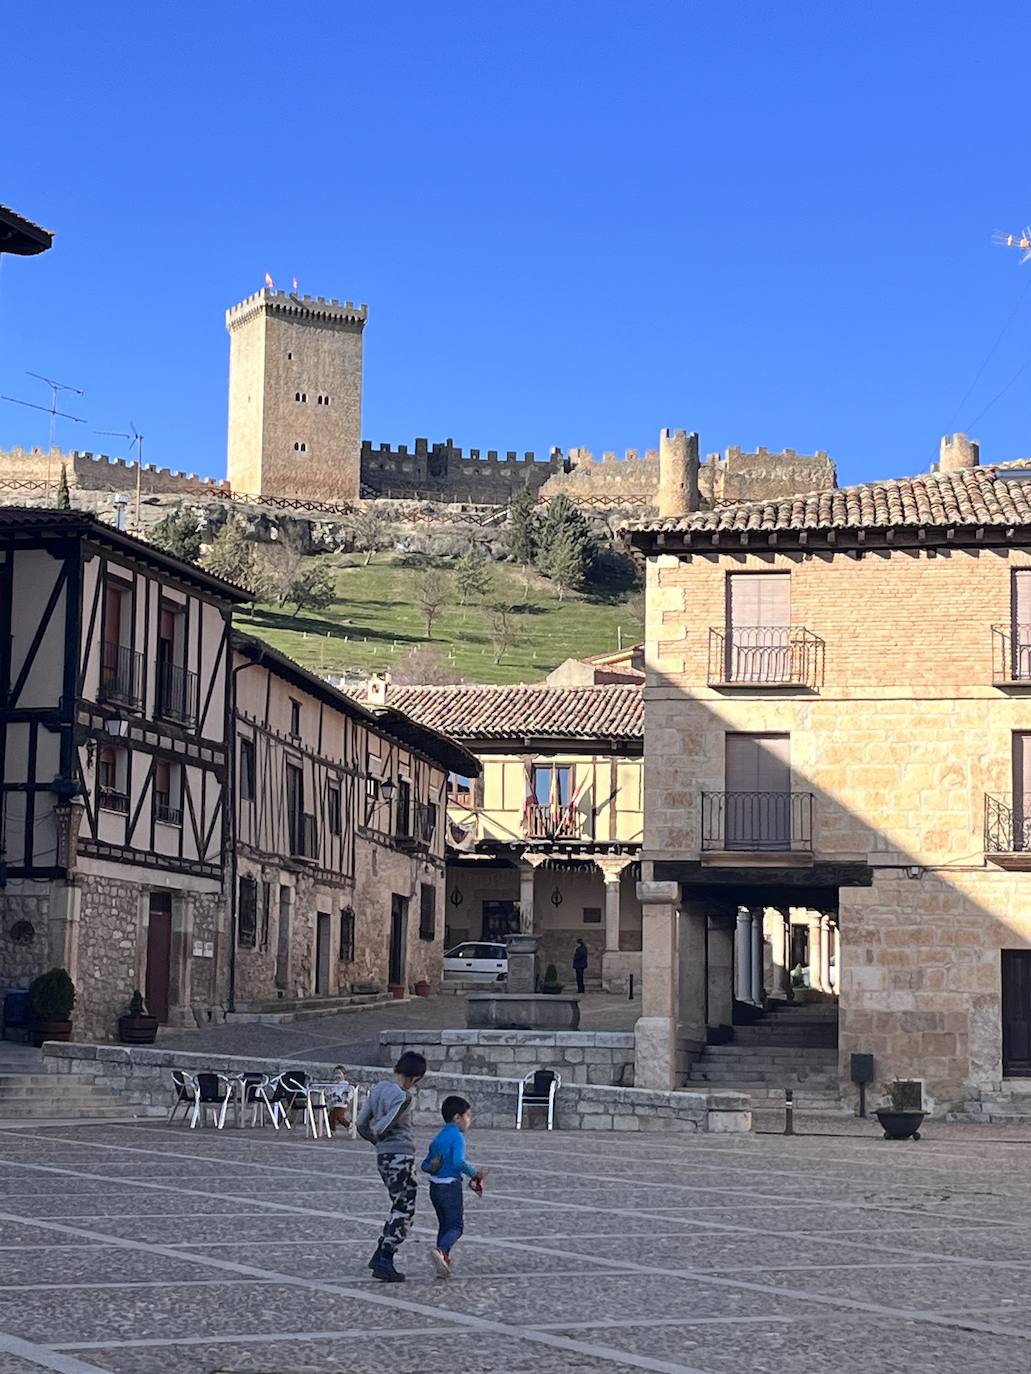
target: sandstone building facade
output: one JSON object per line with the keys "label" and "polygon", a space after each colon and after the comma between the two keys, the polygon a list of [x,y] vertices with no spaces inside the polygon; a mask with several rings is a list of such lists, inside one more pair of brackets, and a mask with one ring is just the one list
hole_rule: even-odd
{"label": "sandstone building facade", "polygon": [[538,935],[541,972],[552,962],[567,981],[572,977],[570,961],[578,937],[589,949],[589,982],[623,993],[628,976],[641,974],[641,908],[635,891],[642,832],[642,710],[640,674],[615,668],[613,659],[632,660],[630,652],[607,656],[603,664],[581,664],[592,680],[567,668],[559,677],[575,678],[575,685],[539,684],[520,686],[392,686],[377,678],[369,687],[374,700],[382,697],[419,721],[460,741],[480,761],[481,779],[452,774],[448,794],[447,945],[469,940],[497,941],[519,932]]}
{"label": "sandstone building facade", "polygon": [[[713,1024],[732,1020],[733,966],[745,952],[734,931],[741,913],[804,910],[816,914],[816,941],[839,935],[835,982],[840,990],[839,1087],[848,1099],[850,1055],[873,1054],[878,1084],[898,1077],[921,1079],[932,1107],[983,1115],[1031,1090],[1031,910],[1027,892],[1031,777],[1031,509],[1026,490],[978,463],[977,447],[960,436],[943,442],[940,469],[928,476],[635,524],[626,537],[647,559],[647,681],[645,691],[645,830],[642,864],[644,1006],[637,1036],[637,1084],[674,1085],[703,1057]],[[771,990],[760,975],[754,987],[764,1005]]]}

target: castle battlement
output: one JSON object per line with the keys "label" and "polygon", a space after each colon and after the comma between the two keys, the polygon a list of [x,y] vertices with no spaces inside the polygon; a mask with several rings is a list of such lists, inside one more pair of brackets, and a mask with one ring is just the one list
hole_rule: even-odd
{"label": "castle battlement", "polygon": [[16,481],[56,485],[63,464],[70,489],[107,492],[135,486],[138,468],[141,491],[146,494],[184,494],[209,495],[222,494],[228,490],[228,484],[222,480],[145,464],[141,470],[135,460],[84,451],[13,447],[9,450],[0,450],[0,476]]}
{"label": "castle battlement", "polygon": [[232,332],[262,313],[300,323],[321,325],[361,331],[367,322],[368,308],[366,304],[356,305],[348,300],[342,302],[334,298],[304,296],[263,288],[226,311],[226,327]]}

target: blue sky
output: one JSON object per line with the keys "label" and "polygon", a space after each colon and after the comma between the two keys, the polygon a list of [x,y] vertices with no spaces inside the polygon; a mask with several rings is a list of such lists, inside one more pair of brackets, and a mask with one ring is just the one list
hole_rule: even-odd
{"label": "blue sky", "polygon": [[[1010,381],[1031,356],[1031,265],[991,243],[993,230],[1017,230],[1031,219],[1026,98],[1031,10],[1004,3],[770,4],[584,0],[502,3],[80,5],[64,0],[5,13],[1,67],[8,118],[0,164],[0,199],[58,232],[53,252],[37,259],[0,258],[0,393],[49,401],[26,368],[85,388],[71,408],[90,422],[58,429],[61,446],[121,451],[96,430],[142,429],[150,462],[219,475],[225,470],[226,307],[261,287],[265,271],[308,292],[369,302],[363,434],[377,443],[452,437],[463,446],[538,451],[581,444],[596,450],[653,447],[660,425],[698,429],[704,452],[732,445],[831,451],[843,482],[927,470],[946,429],[971,427],[986,461],[1031,454],[1031,367]],[[0,402],[0,445],[46,441],[48,417]],[[968,398],[964,397],[1007,319],[1010,325]]]}

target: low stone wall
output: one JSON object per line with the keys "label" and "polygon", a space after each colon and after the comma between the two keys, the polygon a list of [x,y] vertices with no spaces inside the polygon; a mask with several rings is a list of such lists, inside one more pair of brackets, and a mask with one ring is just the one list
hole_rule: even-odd
{"label": "low stone wall", "polygon": [[[747,1095],[731,1092],[666,1092],[564,1083],[557,1096],[557,1127],[567,1129],[702,1133],[743,1133],[751,1129],[751,1110]],[[95,1082],[119,1095],[129,1108],[168,1108],[172,1103],[171,1069],[235,1073],[247,1070],[272,1074],[287,1068],[302,1070],[320,1081],[330,1079],[334,1064],[311,1061],[287,1061],[119,1046],[48,1043],[43,1046],[43,1065],[48,1074],[89,1074]],[[511,1128],[515,1122],[518,1083],[517,1079],[432,1072],[416,1091],[415,1123],[422,1128],[435,1129],[440,1125],[440,1107],[446,1095],[458,1093],[470,1101],[480,1127]],[[384,1067],[347,1065],[351,1081],[365,1088],[389,1075]],[[542,1124],[543,1112],[532,1112],[528,1121],[533,1127]]]}
{"label": "low stone wall", "polygon": [[419,1031],[415,1030],[388,1030],[380,1034],[384,1062],[394,1062],[404,1050],[416,1050],[425,1056],[431,1072],[520,1077],[539,1067],[558,1070],[563,1083],[632,1088],[634,1081],[634,1032],[472,1030]]}

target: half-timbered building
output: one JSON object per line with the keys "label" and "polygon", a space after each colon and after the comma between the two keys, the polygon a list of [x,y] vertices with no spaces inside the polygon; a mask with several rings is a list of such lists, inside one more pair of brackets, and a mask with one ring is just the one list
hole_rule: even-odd
{"label": "half-timbered building", "polygon": [[109,1038],[137,986],[160,1021],[182,1024],[217,1014],[226,953],[221,912],[228,750],[231,606],[244,597],[238,589],[91,516],[72,511],[4,509],[0,515],[0,976],[6,985],[22,983],[49,966],[66,966],[79,990],[74,1022],[79,1038]]}
{"label": "half-timbered building", "polygon": [[444,930],[445,821],[448,774],[479,775],[479,764],[465,749],[393,708],[364,706],[261,641],[236,632],[232,676],[236,723],[235,833],[231,847],[233,923],[236,932],[230,1004],[238,1012],[348,995],[366,986],[407,988],[424,979],[433,986],[441,977]]}

